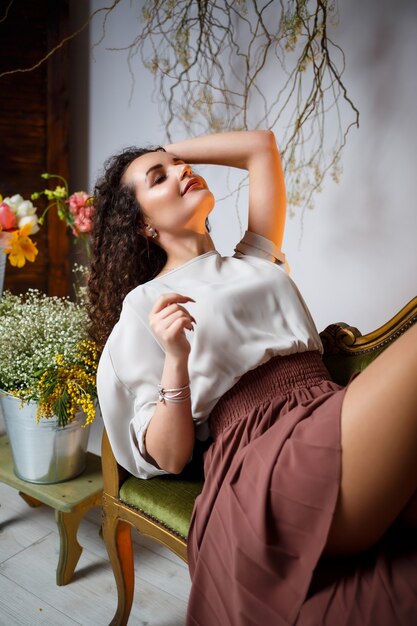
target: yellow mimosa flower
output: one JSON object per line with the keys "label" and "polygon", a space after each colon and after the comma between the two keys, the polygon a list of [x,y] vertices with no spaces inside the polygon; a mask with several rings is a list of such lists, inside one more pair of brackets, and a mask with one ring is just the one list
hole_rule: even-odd
{"label": "yellow mimosa flower", "polygon": [[35,242],[34,244],[28,235],[31,231],[31,225],[28,224],[10,234],[10,239],[8,243],[8,247],[4,249],[4,252],[9,255],[9,260],[12,265],[20,268],[24,266],[27,261],[34,262],[38,252]]}

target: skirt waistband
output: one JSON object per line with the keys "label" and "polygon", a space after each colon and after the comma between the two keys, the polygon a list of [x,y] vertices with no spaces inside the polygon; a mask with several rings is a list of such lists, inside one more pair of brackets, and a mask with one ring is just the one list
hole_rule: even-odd
{"label": "skirt waistband", "polygon": [[285,396],[295,389],[308,387],[319,384],[325,380],[331,380],[330,374],[324,364],[318,350],[289,355],[273,357],[267,362],[244,374],[233,387],[222,396],[211,413],[209,418],[211,433],[215,439],[227,427],[237,420],[248,414],[252,409],[278,396]]}

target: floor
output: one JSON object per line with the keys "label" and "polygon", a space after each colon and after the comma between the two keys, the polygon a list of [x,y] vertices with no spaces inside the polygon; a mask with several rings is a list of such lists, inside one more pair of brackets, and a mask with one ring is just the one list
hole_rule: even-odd
{"label": "floor", "polygon": [[[78,541],[84,548],[72,582],[65,586],[58,587],[54,581],[58,557],[59,541],[53,510],[45,506],[30,508],[11,487],[0,483],[0,626],[68,626],[72,625],[89,626],[107,626],[113,617],[117,602],[115,583],[104,545],[99,535],[100,509],[91,510],[81,524],[78,535]],[[180,559],[158,544],[140,536],[134,531],[135,550],[136,590],[129,626],[183,626],[190,585],[187,567]]]}

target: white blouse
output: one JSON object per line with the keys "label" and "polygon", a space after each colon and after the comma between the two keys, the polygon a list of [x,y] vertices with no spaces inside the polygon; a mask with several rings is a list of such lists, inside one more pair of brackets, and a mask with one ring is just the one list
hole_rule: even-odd
{"label": "white blouse", "polygon": [[310,314],[297,288],[285,270],[285,257],[271,241],[247,231],[232,257],[223,257],[214,250],[194,258],[178,268],[135,288],[125,298],[120,318],[106,342],[99,364],[97,379],[98,396],[104,422],[116,459],[131,473],[143,479],[166,473],[147,461],[144,440],[147,427],[156,407],[158,392],[165,357],[163,349],[149,327],[148,317],[156,299],[165,292],[176,292],[196,300],[185,305],[196,321],[194,332],[185,331],[191,346],[189,369],[193,419],[196,425],[196,437],[206,439],[209,434],[207,419],[218,400],[248,371],[264,363],[274,356],[322,349],[320,338]]}

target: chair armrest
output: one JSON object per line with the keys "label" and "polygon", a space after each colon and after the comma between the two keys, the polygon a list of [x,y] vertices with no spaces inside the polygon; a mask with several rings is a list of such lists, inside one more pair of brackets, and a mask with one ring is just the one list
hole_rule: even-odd
{"label": "chair armrest", "polygon": [[363,370],[391,343],[415,323],[417,323],[417,297],[412,300],[388,322],[373,332],[363,335],[355,328],[344,323],[332,324],[320,333],[324,350],[323,359],[334,381],[343,385],[348,383],[352,375]]}
{"label": "chair armrest", "polygon": [[385,348],[390,343],[398,337],[415,323],[417,322],[417,296],[407,304],[391,319],[384,325],[372,332],[362,336],[359,330],[344,323],[332,324],[320,333],[324,348],[325,354],[330,355],[341,353],[351,355],[359,354]]}

